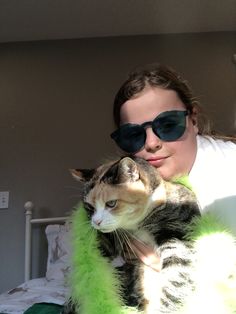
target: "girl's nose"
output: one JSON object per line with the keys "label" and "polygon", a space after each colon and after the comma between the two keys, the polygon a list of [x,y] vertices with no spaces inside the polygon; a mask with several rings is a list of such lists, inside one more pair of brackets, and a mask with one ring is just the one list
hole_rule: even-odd
{"label": "girl's nose", "polygon": [[146,129],[146,138],[145,147],[146,151],[153,152],[160,149],[162,146],[162,142],[155,134],[152,129],[150,127]]}

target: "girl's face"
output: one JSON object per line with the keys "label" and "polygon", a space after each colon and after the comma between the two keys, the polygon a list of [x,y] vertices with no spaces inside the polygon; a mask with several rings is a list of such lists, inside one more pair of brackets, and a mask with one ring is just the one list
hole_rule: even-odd
{"label": "girl's face", "polygon": [[[158,138],[153,132],[151,127],[146,128],[146,141],[144,147],[134,155],[138,157],[142,157],[159,170],[164,179],[170,179],[176,176],[188,174],[191,169],[195,159],[197,150],[197,145],[196,136],[198,132],[198,128],[194,116],[186,115],[186,129],[183,135],[177,140],[170,142],[166,142]],[[124,103],[121,108],[121,125],[127,123],[142,124],[145,122],[154,120],[160,113],[172,110],[186,110],[185,106],[178,96],[176,92],[172,90],[168,90],[161,88],[148,86],[143,91]]]}

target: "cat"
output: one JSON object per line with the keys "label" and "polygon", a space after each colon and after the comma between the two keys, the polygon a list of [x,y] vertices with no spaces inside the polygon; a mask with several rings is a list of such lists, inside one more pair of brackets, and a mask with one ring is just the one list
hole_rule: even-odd
{"label": "cat", "polygon": [[[98,232],[101,245],[101,253],[112,261],[120,255],[125,262],[120,268],[121,280],[124,287],[123,297],[125,304],[135,306],[147,314],[162,313],[174,313],[180,308],[190,291],[194,291],[194,283],[191,277],[192,267],[194,260],[193,249],[191,243],[185,239],[187,228],[194,217],[199,216],[200,212],[194,193],[184,185],[163,180],[157,169],[143,159],[135,157],[123,157],[118,160],[106,163],[96,169],[88,170],[78,169],[70,171],[74,178],[84,183],[82,199],[92,225]],[[159,259],[159,269],[154,269],[146,264],[134,248],[145,245],[152,249]]]}

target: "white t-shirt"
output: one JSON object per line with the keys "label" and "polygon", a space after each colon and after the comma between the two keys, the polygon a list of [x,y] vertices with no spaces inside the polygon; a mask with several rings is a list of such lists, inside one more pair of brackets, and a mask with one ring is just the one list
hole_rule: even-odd
{"label": "white t-shirt", "polygon": [[236,144],[229,141],[216,140],[207,136],[197,136],[197,146],[198,146],[196,159],[189,175],[189,179],[198,199],[202,212],[213,211],[221,218],[222,222],[236,234]]}

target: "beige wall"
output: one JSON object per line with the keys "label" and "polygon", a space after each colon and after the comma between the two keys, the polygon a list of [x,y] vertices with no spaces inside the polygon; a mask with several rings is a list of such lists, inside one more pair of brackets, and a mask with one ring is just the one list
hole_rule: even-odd
{"label": "beige wall", "polygon": [[[76,167],[93,167],[105,158],[111,157],[116,150],[109,137],[112,127],[112,103],[114,94],[128,71],[136,65],[158,61],[171,65],[181,72],[192,84],[195,91],[216,123],[218,130],[235,132],[236,106],[236,67],[232,62],[232,56],[236,51],[236,32],[230,33],[216,33],[177,35],[146,36],[23,43],[0,44],[0,141],[1,145],[0,164],[0,190],[10,190],[9,210],[0,210],[0,250],[1,254],[0,281],[0,292],[13,287],[23,281],[24,239],[24,203],[30,199],[36,204],[35,215],[39,217],[46,215],[54,216],[66,214],[76,203],[79,193],[78,185],[71,179],[67,168]],[[40,275],[45,264],[43,253],[46,249],[46,243],[37,241],[41,230],[36,229],[36,243],[41,249],[39,254],[34,251],[34,263],[33,272],[35,276]]]}

